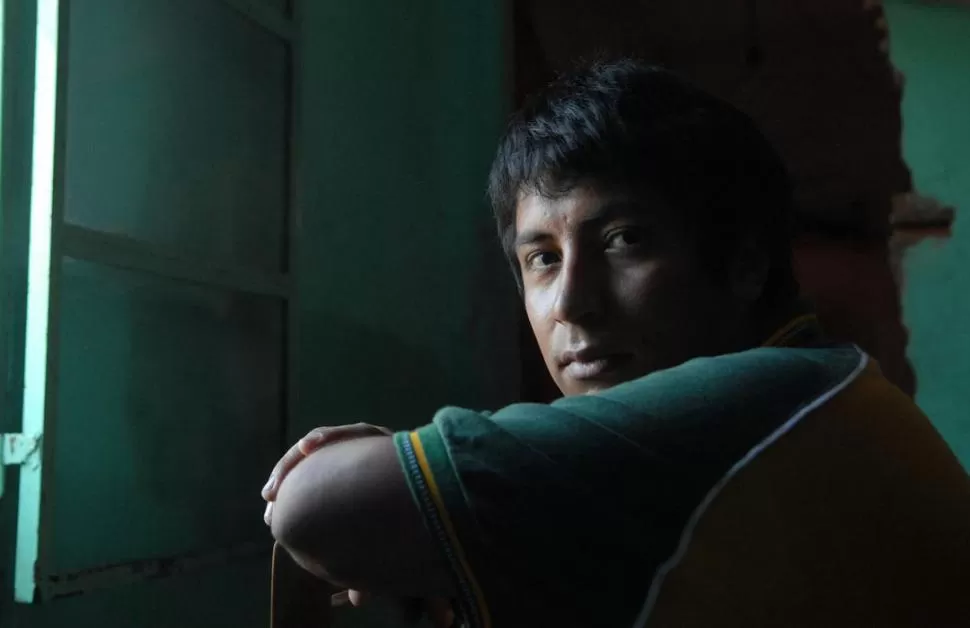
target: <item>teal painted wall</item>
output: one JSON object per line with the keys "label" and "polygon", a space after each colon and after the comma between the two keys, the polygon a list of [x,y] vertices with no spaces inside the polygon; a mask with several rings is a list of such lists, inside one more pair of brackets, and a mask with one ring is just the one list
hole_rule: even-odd
{"label": "teal painted wall", "polygon": [[902,106],[903,120],[903,155],[912,172],[914,189],[957,209],[951,239],[938,241],[925,241],[907,252],[904,262],[903,306],[904,320],[910,332],[908,353],[917,376],[917,400],[958,454],[966,468],[970,469],[970,340],[970,215],[970,8],[922,5],[896,0],[885,5],[889,25],[891,60],[905,77]]}
{"label": "teal painted wall", "polygon": [[302,380],[298,431],[320,424],[367,420],[397,427],[417,426],[444,402],[487,408],[514,398],[518,381],[515,329],[518,306],[510,273],[502,260],[484,198],[486,172],[503,122],[502,18],[497,3],[472,0],[403,3],[367,1],[303,3],[305,81],[302,87],[302,195],[299,201],[306,238],[300,243]]}
{"label": "teal painted wall", "polygon": [[[401,429],[425,423],[443,403],[490,409],[516,399],[519,380],[517,333],[519,303],[510,274],[500,252],[484,198],[485,175],[502,126],[504,106],[501,3],[476,0],[440,0],[417,2],[303,2],[305,79],[302,96],[302,222],[307,237],[300,243],[301,345],[300,415],[293,426],[293,438],[314,426],[362,420]],[[337,626],[382,628],[395,625],[390,608],[381,606],[337,611]]]}
{"label": "teal painted wall", "polygon": [[[497,4],[466,0],[331,2],[300,2],[299,183],[296,192],[302,218],[298,241],[299,403],[289,432],[295,437],[313,426],[363,420],[402,428],[424,422],[445,402],[490,408],[512,400],[518,394],[517,302],[511,280],[496,244],[483,195],[485,174],[504,113],[503,18]],[[262,558],[178,577],[95,592],[41,606],[23,606],[12,603],[11,576],[16,490],[0,501],[0,624],[4,628],[117,627],[172,628],[266,626],[268,607],[268,563]],[[21,161],[4,160],[4,226],[23,230],[28,137],[17,137],[17,110],[30,111],[20,97],[5,103],[5,150],[11,142]],[[62,526],[59,543],[79,557],[95,556],[107,529],[96,525],[117,515],[117,503],[75,500],[67,493],[59,495],[60,511],[88,521],[72,541],[72,526]],[[107,465],[89,456],[82,467],[93,476],[127,467],[134,451],[109,451]],[[3,249],[7,304],[24,289],[16,281],[21,252]],[[340,614],[340,625],[368,626],[386,614],[378,607],[370,612]],[[121,474],[130,482],[154,493],[166,486],[158,470],[154,475]],[[6,409],[17,405],[17,381],[8,387],[0,429],[16,429],[16,421]],[[160,470],[173,463],[164,451],[168,438],[141,456]],[[254,485],[251,517],[256,521],[262,510]],[[24,21],[33,2],[13,1]],[[150,539],[154,532],[142,525],[131,536]],[[84,377],[77,377],[77,404],[83,403]],[[82,143],[93,152],[87,165],[96,164],[98,144]],[[75,307],[92,307],[92,299],[82,298]],[[20,33],[30,32],[28,21],[20,22]],[[206,538],[209,526],[196,522]],[[225,473],[223,466],[201,472]],[[191,463],[206,466],[205,455]],[[100,318],[79,313],[78,320]],[[4,324],[23,324],[6,316]]]}

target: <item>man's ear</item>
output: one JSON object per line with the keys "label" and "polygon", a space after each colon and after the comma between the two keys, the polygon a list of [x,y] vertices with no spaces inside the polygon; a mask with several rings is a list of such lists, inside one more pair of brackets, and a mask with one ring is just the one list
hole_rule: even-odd
{"label": "man's ear", "polygon": [[768,255],[755,237],[749,235],[742,238],[737,245],[733,259],[730,277],[732,292],[736,300],[745,306],[750,306],[760,299],[763,294],[769,271],[770,264]]}

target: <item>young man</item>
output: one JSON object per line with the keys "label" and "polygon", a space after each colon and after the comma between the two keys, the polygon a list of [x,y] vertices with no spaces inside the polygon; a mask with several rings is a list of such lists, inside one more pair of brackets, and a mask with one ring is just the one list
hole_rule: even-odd
{"label": "young man", "polygon": [[970,481],[956,459],[914,404],[885,380],[872,360],[855,346],[827,343],[811,313],[797,299],[788,231],[791,191],[784,167],[748,117],[663,70],[622,62],[595,66],[555,82],[512,120],[495,159],[489,187],[498,226],[546,365],[565,397],[549,405],[519,404],[488,414],[447,407],[417,431],[390,435],[369,425],[317,429],[284,456],[264,491],[273,534],[307,570],[352,589],[386,595],[452,600],[459,616],[471,627],[566,626],[950,626],[970,621]]}

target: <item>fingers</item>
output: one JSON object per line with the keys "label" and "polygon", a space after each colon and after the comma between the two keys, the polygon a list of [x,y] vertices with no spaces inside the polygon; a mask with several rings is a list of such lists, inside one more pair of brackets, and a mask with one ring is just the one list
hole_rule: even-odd
{"label": "fingers", "polygon": [[364,423],[357,423],[349,425],[333,427],[323,427],[312,430],[287,451],[277,464],[262,491],[263,498],[268,501],[274,501],[280,485],[290,471],[304,458],[326,444],[352,438],[374,435],[393,435],[392,430]]}
{"label": "fingers", "polygon": [[301,439],[298,442],[296,446],[303,455],[304,456],[308,455],[321,446],[327,434],[327,430],[318,428],[313,430]]}
{"label": "fingers", "polygon": [[268,501],[273,501],[276,497],[280,484],[288,472],[306,456],[300,451],[299,443],[289,449],[283,456],[274,468],[266,484],[262,490],[262,497]]}
{"label": "fingers", "polygon": [[273,508],[272,503],[276,499],[280,485],[293,468],[309,455],[326,444],[348,439],[366,436],[383,435],[393,435],[392,431],[386,428],[363,423],[327,428],[317,428],[311,431],[287,451],[274,468],[267,482],[261,492],[262,497],[268,502],[263,518],[266,525],[271,525]]}
{"label": "fingers", "polygon": [[353,606],[358,607],[367,602],[371,596],[361,591],[352,589],[347,592],[349,601]]}
{"label": "fingers", "polygon": [[286,452],[274,468],[267,482],[262,491],[262,497],[268,501],[275,500],[280,485],[290,471],[304,458],[321,446],[331,430],[324,428],[317,428],[308,433]]}

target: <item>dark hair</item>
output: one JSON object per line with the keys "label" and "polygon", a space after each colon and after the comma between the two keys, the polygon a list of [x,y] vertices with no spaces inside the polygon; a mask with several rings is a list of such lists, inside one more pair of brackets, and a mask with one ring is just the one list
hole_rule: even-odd
{"label": "dark hair", "polygon": [[597,64],[561,77],[531,99],[511,120],[501,141],[491,169],[488,191],[502,243],[521,288],[521,277],[514,249],[516,204],[521,193],[537,193],[550,198],[567,194],[578,184],[621,189],[632,194],[649,193],[675,211],[697,239],[698,250],[712,269],[724,269],[741,236],[754,236],[756,245],[769,254],[770,269],[762,299],[771,300],[793,298],[798,289],[792,272],[790,224],[792,192],[787,170],[778,155],[748,116],[667,70],[627,60]]}

